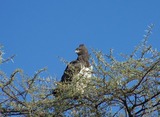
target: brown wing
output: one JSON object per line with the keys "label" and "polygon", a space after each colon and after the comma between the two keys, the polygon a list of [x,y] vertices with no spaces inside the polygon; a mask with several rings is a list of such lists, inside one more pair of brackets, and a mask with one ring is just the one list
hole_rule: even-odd
{"label": "brown wing", "polygon": [[80,62],[76,60],[77,61],[73,61],[68,64],[64,72],[64,73],[61,78],[61,82],[71,82],[74,76],[78,74],[80,72],[81,68],[81,63]]}

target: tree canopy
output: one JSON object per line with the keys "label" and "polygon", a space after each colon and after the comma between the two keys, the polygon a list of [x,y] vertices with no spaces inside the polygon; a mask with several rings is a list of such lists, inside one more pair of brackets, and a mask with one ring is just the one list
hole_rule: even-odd
{"label": "tree canopy", "polygon": [[[156,116],[160,115],[160,52],[147,43],[150,34],[153,27],[151,24],[148,29],[146,34],[142,42],[135,48],[131,54],[120,54],[119,60],[115,57],[112,48],[108,55],[98,50],[92,50],[92,56],[90,60],[94,69],[93,71],[93,75],[89,82],[85,82],[88,84],[85,88],[85,92],[82,94],[77,90],[75,88],[76,81],[68,85],[62,85],[52,77],[49,76],[43,77],[43,73],[45,73],[46,69],[41,69],[36,72],[33,76],[29,76],[24,73],[22,69],[17,69],[9,76],[2,70],[0,70],[0,115],[5,116],[12,116],[12,115],[28,117],[61,117],[65,116],[70,117],[147,117]],[[1,66],[7,62],[14,58],[14,55],[8,58],[3,58],[3,50],[1,45],[0,50],[0,64]],[[56,97],[52,94],[52,90],[58,86],[61,90],[60,96]]]}

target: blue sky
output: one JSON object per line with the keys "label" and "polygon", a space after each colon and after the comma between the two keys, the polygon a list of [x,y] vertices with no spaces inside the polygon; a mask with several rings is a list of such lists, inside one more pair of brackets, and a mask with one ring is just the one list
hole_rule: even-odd
{"label": "blue sky", "polygon": [[60,0],[0,0],[0,43],[4,45],[5,57],[15,54],[14,63],[8,62],[7,64],[1,65],[1,69],[9,74],[17,68],[22,68],[24,72],[30,75],[34,75],[35,71],[44,67],[47,67],[50,75],[60,78],[66,66],[59,60],[58,56],[62,57],[69,61],[76,59],[76,55],[73,50],[80,44],[83,43],[89,48],[89,52],[93,48],[101,50],[105,53],[108,53],[110,48],[114,48],[116,57],[120,53],[127,53],[131,52],[138,43],[143,39],[143,35],[146,33],[144,31],[152,22],[155,26],[153,32],[150,38],[149,42],[154,47],[159,49],[160,37],[160,6],[159,8],[160,2],[159,0],[150,1],[152,0],[136,0],[132,1],[120,0]]}

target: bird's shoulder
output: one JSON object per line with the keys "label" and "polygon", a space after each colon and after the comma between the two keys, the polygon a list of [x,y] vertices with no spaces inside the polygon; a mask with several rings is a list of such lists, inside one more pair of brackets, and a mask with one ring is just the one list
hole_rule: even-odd
{"label": "bird's shoulder", "polygon": [[73,60],[75,61],[72,61],[69,63],[68,64],[61,79],[61,82],[68,81],[72,81],[72,78],[81,71],[82,67],[81,63],[77,60]]}
{"label": "bird's shoulder", "polygon": [[67,66],[69,68],[73,67],[74,68],[82,68],[82,64],[84,64],[78,60],[73,60],[75,61],[71,61]]}

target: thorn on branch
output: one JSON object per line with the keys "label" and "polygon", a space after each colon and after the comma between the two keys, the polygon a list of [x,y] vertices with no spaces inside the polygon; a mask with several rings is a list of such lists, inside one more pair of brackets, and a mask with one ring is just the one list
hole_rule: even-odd
{"label": "thorn on branch", "polygon": [[15,70],[12,74],[11,73],[10,80],[8,82],[7,81],[5,85],[3,85],[3,88],[7,86],[12,83],[13,79],[14,81],[14,77],[18,72],[22,72],[22,70],[20,69]]}
{"label": "thorn on branch", "polygon": [[13,59],[16,55],[15,54],[10,57],[4,60],[2,60],[2,63],[4,63],[11,60],[13,63]]}

